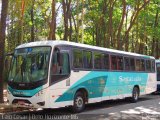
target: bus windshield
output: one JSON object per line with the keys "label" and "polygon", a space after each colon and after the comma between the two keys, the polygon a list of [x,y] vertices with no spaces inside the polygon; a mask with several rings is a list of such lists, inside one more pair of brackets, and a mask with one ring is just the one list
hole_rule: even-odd
{"label": "bus windshield", "polygon": [[157,63],[157,81],[160,81],[160,63]]}
{"label": "bus windshield", "polygon": [[44,80],[47,78],[48,72],[49,61],[50,55],[51,47],[29,47],[31,48],[26,48],[16,49],[11,63],[11,68],[9,74],[9,82],[24,83],[28,83],[35,82],[39,81]]}

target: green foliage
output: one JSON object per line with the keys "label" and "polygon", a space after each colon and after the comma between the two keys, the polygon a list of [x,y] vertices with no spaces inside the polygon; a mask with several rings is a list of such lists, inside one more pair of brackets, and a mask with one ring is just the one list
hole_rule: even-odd
{"label": "green foliage", "polygon": [[[120,38],[117,37],[118,29],[120,25],[122,17],[123,9],[123,1],[113,0],[114,1],[102,0],[83,0],[85,1],[72,0],[70,9],[71,11],[70,15],[71,15],[71,27],[69,23],[68,30],[68,36],[71,36],[71,41],[77,42],[81,42],[82,36],[83,36],[85,44],[88,44],[113,48],[117,50],[117,43],[119,38],[123,50],[123,49],[126,44],[126,40],[124,39],[126,32],[132,21],[132,17],[130,17],[136,13],[137,6],[141,7],[144,3],[144,1],[138,0],[126,0],[126,14],[122,25],[122,29],[120,34]],[[6,51],[13,51],[16,46],[22,43],[29,42],[31,41],[31,27],[35,26],[34,27],[35,40],[47,39],[49,34],[51,18],[52,14],[52,0],[26,0],[23,19],[20,13],[22,13],[21,8],[22,0],[10,0],[9,3],[8,21],[7,30]],[[138,15],[134,24],[129,32],[129,38],[128,36],[129,42],[129,51],[145,54],[156,55],[151,53],[156,52],[156,48],[153,52],[154,40],[160,42],[160,4],[160,0],[153,0],[144,8],[140,11]],[[62,0],[56,0],[56,12],[57,14],[56,21],[57,19],[56,36],[57,39],[63,39],[64,31],[64,21],[63,23],[64,16],[63,9]],[[31,13],[32,8],[34,12],[34,20],[32,23],[31,17]],[[82,19],[82,11],[84,11],[84,19]],[[157,23],[155,23],[156,19],[157,11],[158,15]],[[21,42],[21,36],[23,32],[23,39]],[[23,22],[23,26],[21,28],[20,23]],[[145,45],[147,47],[147,53]],[[33,1],[35,2],[33,6]],[[160,44],[158,49],[160,49]],[[110,9],[113,7],[113,10]],[[140,50],[141,47],[142,53]]]}

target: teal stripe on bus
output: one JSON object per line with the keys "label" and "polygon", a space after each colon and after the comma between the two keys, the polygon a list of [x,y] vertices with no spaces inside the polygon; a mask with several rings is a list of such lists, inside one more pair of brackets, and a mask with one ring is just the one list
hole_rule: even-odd
{"label": "teal stripe on bus", "polygon": [[[81,88],[85,88],[88,92],[88,97],[91,98],[101,97],[118,95],[123,94],[131,94],[134,85],[138,85],[142,88],[145,88],[147,81],[148,77],[148,73],[144,73],[122,72],[106,72],[96,71],[92,71],[83,77],[74,84],[61,96],[56,100],[56,102],[69,101],[74,99],[74,96],[77,90]],[[140,89],[141,91],[139,92],[144,92],[145,89]]]}
{"label": "teal stripe on bus", "polygon": [[13,94],[11,95],[25,97],[29,97],[33,96],[41,90],[42,90],[42,86],[39,87],[32,90],[18,90],[14,89],[9,86],[8,85],[8,90]]}

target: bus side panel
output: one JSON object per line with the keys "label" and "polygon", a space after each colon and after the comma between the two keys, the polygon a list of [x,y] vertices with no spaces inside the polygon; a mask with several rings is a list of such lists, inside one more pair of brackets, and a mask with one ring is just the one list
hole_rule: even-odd
{"label": "bus side panel", "polygon": [[[69,78],[58,82],[50,86],[49,95],[48,100],[49,98],[50,104],[49,106],[52,108],[64,107],[66,106],[73,105],[73,103],[74,95],[76,91],[78,88],[78,87],[73,87],[74,83],[75,84],[81,79],[89,73],[88,71],[84,71],[76,72],[71,71],[71,74]],[[79,88],[81,88],[83,87],[81,86],[79,86]]]}
{"label": "bus side panel", "polygon": [[[55,100],[56,103],[61,102],[71,101],[73,102],[74,95],[76,91],[80,88],[85,88],[88,92],[89,103],[98,102],[104,100],[110,99],[114,99],[128,97],[132,95],[132,91],[134,86],[137,85],[140,87],[140,92],[143,94],[145,94],[145,89],[147,82],[148,77],[148,73],[144,73],[120,72],[106,72],[98,71],[86,72],[82,71],[77,73],[76,72],[72,72],[71,78],[71,87],[66,89],[63,91],[61,96]],[[60,84],[59,87],[63,85],[59,83]],[[56,88],[58,85],[54,87]]]}
{"label": "bus side panel", "polygon": [[157,87],[156,73],[148,73],[148,79],[145,91],[145,94],[149,94],[156,91]]}

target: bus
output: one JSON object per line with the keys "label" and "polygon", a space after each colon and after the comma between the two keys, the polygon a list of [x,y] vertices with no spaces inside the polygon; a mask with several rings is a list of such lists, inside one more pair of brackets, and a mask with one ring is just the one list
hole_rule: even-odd
{"label": "bus", "polygon": [[160,60],[156,60],[156,64],[157,74],[157,92],[160,92]]}
{"label": "bus", "polygon": [[155,58],[150,56],[116,50],[94,46],[83,44],[65,41],[49,41],[40,41],[23,44],[15,48],[12,59],[9,73],[8,78],[8,84],[7,88],[8,94],[8,100],[9,104],[26,106],[45,109],[49,108],[70,107],[72,108],[73,112],[82,112],[85,108],[86,104],[99,102],[109,100],[121,99],[126,98],[130,98],[131,102],[137,102],[140,95],[144,95],[149,94],[157,90],[156,79]]}

